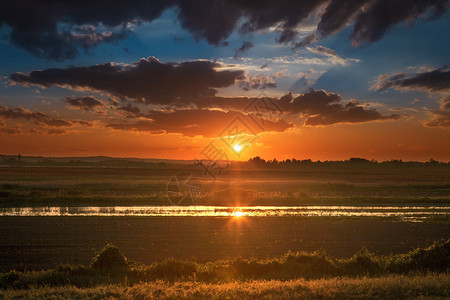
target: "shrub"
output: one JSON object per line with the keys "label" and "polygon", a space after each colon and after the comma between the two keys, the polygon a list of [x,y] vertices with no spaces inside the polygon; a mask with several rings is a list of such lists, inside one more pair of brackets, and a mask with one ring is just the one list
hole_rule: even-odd
{"label": "shrub", "polygon": [[117,247],[111,244],[107,244],[93,259],[91,263],[91,267],[95,269],[101,270],[114,271],[125,271],[129,270],[129,266],[126,258],[122,254]]}
{"label": "shrub", "polygon": [[197,265],[195,262],[183,261],[176,260],[169,258],[161,262],[153,264],[151,268],[153,273],[157,278],[172,279],[180,278],[184,277],[185,278],[193,276],[197,271]]}

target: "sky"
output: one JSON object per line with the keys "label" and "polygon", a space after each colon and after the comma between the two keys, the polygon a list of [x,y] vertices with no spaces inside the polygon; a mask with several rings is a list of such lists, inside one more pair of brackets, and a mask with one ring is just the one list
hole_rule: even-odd
{"label": "sky", "polygon": [[55,156],[107,156],[175,159],[244,160],[257,156],[267,159],[284,159],[343,160],[352,157],[381,160],[395,159],[425,161],[431,158],[441,161],[450,161],[450,27],[449,0],[405,0],[255,1],[250,0],[84,1],[3,1],[0,5],[0,154]]}

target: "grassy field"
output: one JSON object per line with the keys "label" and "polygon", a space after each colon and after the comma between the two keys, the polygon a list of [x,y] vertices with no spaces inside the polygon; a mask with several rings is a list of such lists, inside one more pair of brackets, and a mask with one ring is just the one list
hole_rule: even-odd
{"label": "grassy field", "polygon": [[450,276],[447,274],[409,275],[391,275],[378,277],[342,278],[311,280],[298,279],[287,281],[272,280],[268,281],[260,280],[242,282],[222,283],[179,282],[171,283],[165,281],[137,284],[129,287],[121,285],[107,285],[88,288],[78,288],[73,286],[57,287],[35,287],[24,290],[11,289],[0,291],[0,297],[11,299],[448,299],[450,295]]}
{"label": "grassy field", "polygon": [[74,298],[100,299],[109,297],[113,298],[130,299],[142,298],[179,299],[203,298],[222,299],[260,298],[273,299],[296,298],[300,299],[317,298],[368,298],[381,299],[450,297],[450,241],[435,243],[427,248],[419,248],[405,254],[382,256],[376,256],[362,248],[350,258],[344,259],[331,257],[320,251],[311,253],[301,252],[294,253],[290,252],[280,257],[265,260],[249,259],[220,260],[203,264],[192,261],[180,261],[169,259],[148,265],[128,261],[114,245],[107,245],[93,259],[89,266],[81,266],[62,265],[50,270],[17,272],[11,271],[0,274],[0,296],[7,298],[43,298],[47,299]]}
{"label": "grassy field", "polygon": [[198,167],[178,165],[169,167],[151,167],[147,168],[127,167],[33,166],[15,167],[0,167],[0,207],[47,206],[77,206],[90,205],[103,206],[126,205],[170,205],[167,195],[167,188],[171,178],[178,174],[193,174],[188,183],[199,187],[203,190],[197,200],[199,204],[208,205],[242,206],[255,205],[450,205],[450,166],[433,166],[388,168],[340,167],[326,169],[321,167],[293,169],[245,170],[233,169],[214,180],[210,177],[204,175]]}

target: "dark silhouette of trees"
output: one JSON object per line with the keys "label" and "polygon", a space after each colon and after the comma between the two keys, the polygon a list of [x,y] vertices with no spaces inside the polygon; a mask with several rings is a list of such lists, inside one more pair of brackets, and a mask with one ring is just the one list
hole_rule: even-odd
{"label": "dark silhouette of trees", "polygon": [[267,161],[258,156],[251,158],[246,162],[241,162],[244,166],[260,168],[274,168],[278,167],[283,168],[310,167],[318,166],[329,167],[337,167],[341,166],[346,167],[364,168],[379,167],[385,166],[386,167],[404,167],[408,166],[412,167],[417,166],[417,167],[424,166],[448,166],[450,163],[441,162],[431,159],[426,162],[420,162],[410,161],[406,162],[396,159],[380,162],[374,159],[370,160],[363,158],[355,157],[342,161],[313,161],[310,159],[298,160],[294,158],[279,161],[275,158]]}

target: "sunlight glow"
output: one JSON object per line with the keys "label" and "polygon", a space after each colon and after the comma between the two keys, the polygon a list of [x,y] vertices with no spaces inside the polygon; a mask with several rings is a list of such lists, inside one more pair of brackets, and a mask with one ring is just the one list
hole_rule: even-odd
{"label": "sunlight glow", "polygon": [[239,144],[235,144],[234,147],[233,147],[236,152],[240,152],[242,148],[243,147]]}
{"label": "sunlight glow", "polygon": [[245,215],[245,213],[241,211],[236,211],[232,213],[232,216],[237,217],[241,217]]}

